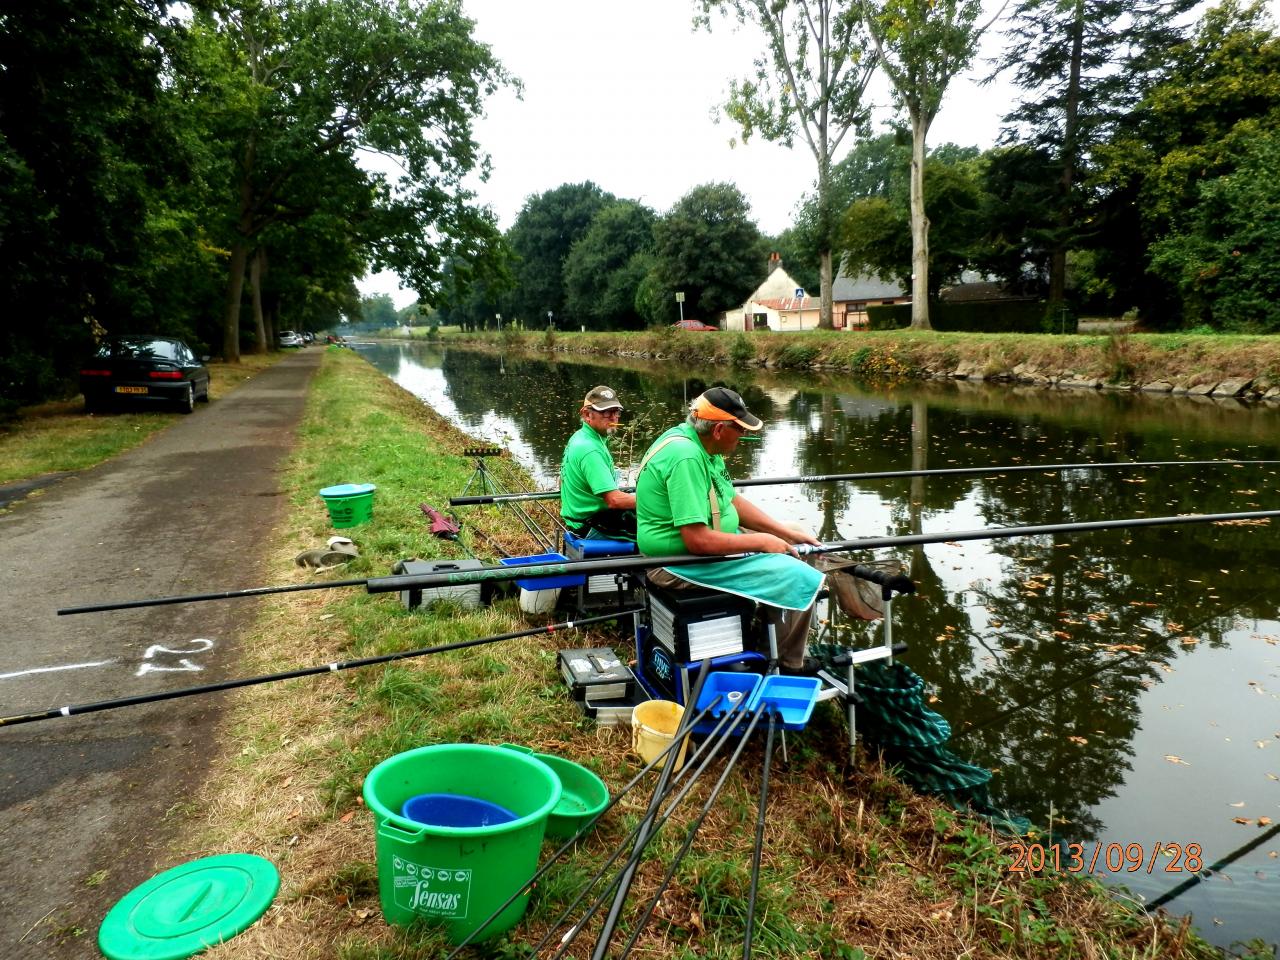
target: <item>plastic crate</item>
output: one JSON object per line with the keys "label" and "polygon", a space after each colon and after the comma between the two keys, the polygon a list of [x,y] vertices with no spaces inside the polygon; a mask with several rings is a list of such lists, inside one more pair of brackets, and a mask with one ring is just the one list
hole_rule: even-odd
{"label": "plastic crate", "polygon": [[[576,587],[582,585],[586,579],[584,575],[562,574],[554,574],[542,576],[516,579],[516,583],[523,589],[531,591],[548,590],[566,587]],[[568,558],[560,553],[551,553],[530,556],[503,558],[499,560],[500,565],[509,566],[561,563],[567,562]]]}

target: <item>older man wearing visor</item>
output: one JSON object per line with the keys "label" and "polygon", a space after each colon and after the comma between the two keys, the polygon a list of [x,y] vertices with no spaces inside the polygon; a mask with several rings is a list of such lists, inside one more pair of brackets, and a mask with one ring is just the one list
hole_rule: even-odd
{"label": "older man wearing visor", "polygon": [[637,484],[638,545],[642,554],[655,557],[679,554],[722,555],[752,553],[757,555],[722,562],[651,570],[649,580],[661,587],[705,587],[753,599],[765,605],[777,632],[780,670],[794,674],[815,672],[816,664],[805,657],[806,642],[815,599],[824,575],[798,558],[797,544],[819,545],[811,534],[777,521],[735,491],[725,467],[724,455],[733,452],[744,433],[759,431],[763,423],[747,409],[739,393],[724,387],[713,387],[694,400],[686,422],[668,430],[653,443],[642,462]]}
{"label": "older man wearing visor", "polygon": [[635,541],[636,537],[636,495],[619,491],[619,475],[606,442],[608,435],[616,430],[623,407],[615,391],[601,384],[588,392],[579,411],[582,424],[567,443],[561,462],[561,514],[571,532],[585,538]]}

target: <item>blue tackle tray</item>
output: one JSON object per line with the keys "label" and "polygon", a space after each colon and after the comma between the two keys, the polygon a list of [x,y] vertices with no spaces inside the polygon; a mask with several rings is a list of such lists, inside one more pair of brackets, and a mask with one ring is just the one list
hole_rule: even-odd
{"label": "blue tackle tray", "polygon": [[764,678],[764,682],[758,687],[747,707],[752,710],[767,707],[781,715],[783,729],[798,730],[805,727],[813,711],[821,683],[818,677],[803,677],[779,675],[771,675]]}
{"label": "blue tackle tray", "polygon": [[[700,734],[712,734],[721,719],[732,709],[744,714],[762,680],[761,674],[732,671],[713,671],[708,674],[695,706],[695,714],[705,709],[719,696],[720,700],[707,718],[694,726],[694,732]],[[740,734],[745,727],[745,722],[731,725],[723,732]]]}
{"label": "blue tackle tray", "polygon": [[[532,591],[556,589],[583,585],[586,581],[585,575],[561,574],[518,579],[514,581],[523,589]],[[531,556],[501,558],[499,564],[506,566],[559,563],[567,562],[567,557],[558,553],[551,553]]]}

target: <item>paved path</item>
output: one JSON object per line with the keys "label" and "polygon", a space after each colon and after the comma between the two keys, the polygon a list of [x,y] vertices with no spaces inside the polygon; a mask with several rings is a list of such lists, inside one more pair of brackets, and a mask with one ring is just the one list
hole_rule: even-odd
{"label": "paved path", "polygon": [[[237,642],[256,612],[258,601],[246,599],[59,617],[57,608],[96,602],[166,596],[259,585],[264,541],[285,507],[277,472],[289,448],[321,350],[300,350],[127,454],[55,484],[0,518],[0,716],[17,714],[216,681],[236,674]],[[153,871],[152,852],[171,835],[166,814],[200,782],[215,747],[221,696],[216,694],[0,729],[0,958],[95,958],[97,925],[110,904]]]}

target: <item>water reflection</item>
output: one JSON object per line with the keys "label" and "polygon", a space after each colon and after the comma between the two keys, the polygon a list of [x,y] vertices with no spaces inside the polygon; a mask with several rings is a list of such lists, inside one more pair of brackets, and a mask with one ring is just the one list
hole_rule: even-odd
{"label": "water reflection", "polygon": [[[1280,646],[1278,553],[1271,526],[1244,524],[1161,528],[917,547],[906,551],[921,595],[896,605],[895,634],[912,645],[906,661],[927,679],[954,731],[956,752],[998,771],[991,786],[1000,803],[1085,844],[1199,843],[1207,865],[1240,848],[1280,816]],[[740,446],[731,468],[736,476],[789,476],[1015,463],[1280,457],[1278,411],[1104,393],[1036,392],[945,384],[876,391],[839,379],[779,378],[756,371],[683,371],[590,366],[382,344],[364,352],[371,361],[473,435],[504,445],[548,487],[556,486],[557,463],[585,392],[597,382],[615,386],[628,406],[615,457],[622,467],[636,464],[652,438],[680,417],[688,400],[713,383],[728,383],[767,424],[762,444]],[[750,488],[749,497],[812,527],[823,540],[1191,512],[1229,512],[1280,506],[1275,467],[1053,472]],[[1205,936],[1221,945],[1251,937],[1280,940],[1280,922],[1270,908],[1280,890],[1278,842],[1271,839],[1173,901],[1169,909],[1192,913]],[[1161,864],[1120,878],[1150,900],[1187,878]]]}

